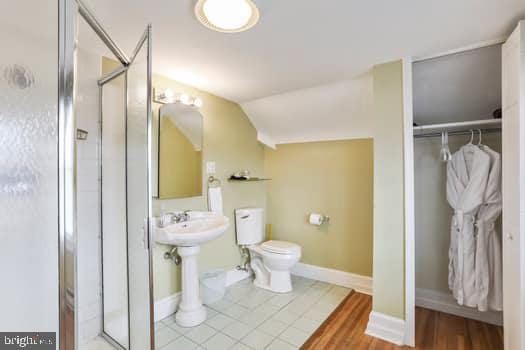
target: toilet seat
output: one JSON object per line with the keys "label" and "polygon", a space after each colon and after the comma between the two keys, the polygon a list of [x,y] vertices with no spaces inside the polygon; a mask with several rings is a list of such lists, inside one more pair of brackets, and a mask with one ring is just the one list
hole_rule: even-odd
{"label": "toilet seat", "polygon": [[274,240],[270,240],[260,244],[261,249],[267,252],[278,254],[288,255],[292,254],[295,255],[301,253],[301,247],[298,245],[290,242]]}

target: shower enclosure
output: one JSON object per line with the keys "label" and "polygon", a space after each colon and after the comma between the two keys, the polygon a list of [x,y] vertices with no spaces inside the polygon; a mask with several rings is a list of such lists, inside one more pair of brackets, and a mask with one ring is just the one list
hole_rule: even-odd
{"label": "shower enclosure", "polygon": [[[0,331],[37,333],[48,332],[56,335],[56,349],[76,349],[95,335],[100,335],[117,349],[154,349],[154,339],[151,259],[152,255],[150,222],[151,212],[150,178],[151,160],[151,26],[147,27],[129,57],[117,44],[90,10],[79,0],[18,0],[0,2],[0,25],[3,48],[0,60],[0,211],[0,246],[2,285],[0,304]],[[95,41],[84,42],[78,31],[87,27]],[[98,46],[102,51],[89,51]]]}

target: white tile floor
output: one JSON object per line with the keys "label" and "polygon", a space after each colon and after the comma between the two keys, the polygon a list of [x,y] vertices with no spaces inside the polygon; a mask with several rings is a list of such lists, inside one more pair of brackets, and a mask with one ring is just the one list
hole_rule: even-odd
{"label": "white tile floor", "polygon": [[227,349],[262,349],[279,350],[298,349],[315,331],[330,314],[349,293],[349,289],[300,277],[292,276],[294,291],[286,294],[279,294],[256,288],[253,284],[251,279],[244,280],[228,288],[225,297],[220,301],[207,307],[208,317],[205,323],[193,328],[184,328],[177,326],[173,315],[156,323],[156,347],[163,350],[208,349],[218,350]]}

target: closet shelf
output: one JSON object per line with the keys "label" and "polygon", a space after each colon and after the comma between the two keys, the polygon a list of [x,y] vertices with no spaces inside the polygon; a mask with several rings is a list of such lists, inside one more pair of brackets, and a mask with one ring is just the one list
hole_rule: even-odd
{"label": "closet shelf", "polygon": [[434,136],[438,135],[442,132],[464,132],[470,130],[475,130],[480,129],[484,131],[496,131],[501,129],[501,119],[483,119],[481,120],[458,122],[435,124],[416,126],[413,127],[413,131],[414,137]]}

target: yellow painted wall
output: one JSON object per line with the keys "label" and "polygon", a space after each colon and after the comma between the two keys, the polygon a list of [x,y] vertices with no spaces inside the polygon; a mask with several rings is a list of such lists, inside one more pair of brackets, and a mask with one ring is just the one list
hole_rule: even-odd
{"label": "yellow painted wall", "polygon": [[[267,222],[273,224],[273,238],[298,243],[302,248],[302,262],[309,264],[340,270],[367,276],[372,276],[373,174],[373,139],[302,143],[279,145],[276,150],[265,149],[265,175],[273,180],[268,182],[267,205]],[[330,216],[330,224],[315,226],[308,223],[308,215],[312,211]]]}
{"label": "yellow painted wall", "polygon": [[190,141],[174,124],[167,114],[161,119],[160,134],[159,175],[160,197],[165,198],[201,196],[203,192],[202,183],[202,152],[196,150]]}
{"label": "yellow painted wall", "polygon": [[405,241],[404,218],[404,196],[403,97],[403,80],[402,61],[396,61],[375,66],[373,70],[374,88],[374,208],[373,293],[373,310],[380,313],[403,319],[405,315],[404,310],[404,245]]}
{"label": "yellow painted wall", "polygon": [[[204,103],[200,111],[203,116],[203,164],[207,161],[215,161],[217,170],[216,176],[222,181],[224,212],[230,219],[230,226],[225,235],[202,246],[199,258],[199,267],[201,271],[219,267],[227,269],[231,269],[240,263],[240,257],[236,243],[234,225],[234,209],[246,206],[253,206],[266,207],[266,188],[264,183],[233,183],[226,180],[231,174],[242,169],[247,169],[255,176],[262,176],[264,172],[264,148],[257,140],[256,131],[248,118],[239,105],[235,103],[158,75],[154,75],[152,85],[156,88],[169,88],[176,92],[184,92],[202,99]],[[154,289],[155,299],[163,298],[180,290],[180,269],[175,267],[172,262],[163,259],[164,252],[168,250],[169,246],[157,245],[154,256]],[[163,200],[154,200],[154,214],[158,215],[164,210],[207,210],[206,198],[207,186],[207,176],[203,171],[203,196],[191,198]],[[158,115],[159,105],[154,104],[154,114]]]}

